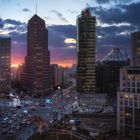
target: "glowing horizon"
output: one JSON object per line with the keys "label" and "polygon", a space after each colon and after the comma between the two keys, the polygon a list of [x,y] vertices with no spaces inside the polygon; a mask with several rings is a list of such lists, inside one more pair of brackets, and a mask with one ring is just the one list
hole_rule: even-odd
{"label": "glowing horizon", "polygon": [[[50,64],[58,64],[59,66],[66,67],[70,67],[77,62],[70,60],[67,61],[69,62],[63,62],[63,63],[59,61],[51,61]],[[21,60],[17,59],[19,60],[15,59],[12,59],[11,62],[11,67],[18,67],[20,65],[24,64],[24,59]]]}

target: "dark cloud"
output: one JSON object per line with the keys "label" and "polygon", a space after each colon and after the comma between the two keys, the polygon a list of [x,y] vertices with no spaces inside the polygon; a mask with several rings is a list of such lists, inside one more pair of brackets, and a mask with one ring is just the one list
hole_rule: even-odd
{"label": "dark cloud", "polygon": [[5,21],[4,19],[4,24],[11,24],[17,26],[23,24],[19,21],[18,21],[11,19],[6,19]]}
{"label": "dark cloud", "polygon": [[[100,56],[100,57],[107,54],[112,48],[120,48],[127,51],[129,54],[130,42],[130,38],[131,32],[133,32],[139,30],[140,30],[140,26],[139,14],[135,14],[140,12],[140,2],[138,3],[122,4],[116,5],[113,7],[108,9],[101,6],[95,7],[90,8],[95,16],[96,16],[97,20],[100,21],[100,26],[97,27],[97,36],[99,36],[97,39],[96,43],[97,57]],[[106,27],[102,26],[105,23],[107,25]]]}
{"label": "dark cloud", "polygon": [[[23,23],[19,21],[12,19],[8,19],[4,20],[0,18],[0,27],[2,31],[7,30],[9,32],[13,32],[11,31],[15,32],[16,29],[16,32],[20,33],[21,32],[25,32],[26,31],[26,27],[27,27],[26,23]],[[9,26],[6,26],[7,25]]]}
{"label": "dark cloud", "polygon": [[129,53],[130,45],[130,38],[131,32],[133,32],[137,29],[133,26],[124,25],[120,26],[116,26],[102,27],[97,27],[97,36],[101,36],[97,38],[96,44],[97,58],[102,58],[113,48],[119,48],[125,51],[127,51],[127,53]]}
{"label": "dark cloud", "polygon": [[25,12],[31,12],[31,10],[27,8],[23,8],[22,11]]}
{"label": "dark cloud", "polygon": [[4,26],[3,21],[0,17],[0,28],[2,28]]}
{"label": "dark cloud", "polygon": [[101,22],[110,24],[117,23],[117,24],[120,23],[126,22],[132,24],[134,26],[139,26],[140,22],[139,18],[139,14],[135,14],[140,12],[140,2],[138,3],[132,3],[128,5],[118,5],[115,7],[113,7],[109,9],[104,8],[100,6],[101,7],[94,7],[90,9],[93,11],[93,12]]}
{"label": "dark cloud", "polygon": [[58,35],[62,35],[70,38],[76,38],[76,26],[72,25],[52,25],[54,26],[49,26],[48,29],[54,31],[56,33],[58,33]]}
{"label": "dark cloud", "polygon": [[136,30],[137,29],[133,26],[126,25],[123,25],[119,26],[114,26],[104,27],[98,26],[96,30],[97,30],[97,35],[100,36],[105,36],[103,37],[107,36],[118,35],[119,33],[126,32],[130,34],[132,32]]}
{"label": "dark cloud", "polygon": [[100,4],[105,3],[109,3],[111,1],[109,0],[95,0],[96,2]]}
{"label": "dark cloud", "polygon": [[106,4],[111,2],[120,3],[128,3],[133,1],[135,0],[95,0],[97,3],[102,4]]}
{"label": "dark cloud", "polygon": [[65,22],[67,22],[69,21],[65,18],[64,18],[62,14],[56,10],[52,10],[49,12],[55,13],[59,19],[60,19]]}

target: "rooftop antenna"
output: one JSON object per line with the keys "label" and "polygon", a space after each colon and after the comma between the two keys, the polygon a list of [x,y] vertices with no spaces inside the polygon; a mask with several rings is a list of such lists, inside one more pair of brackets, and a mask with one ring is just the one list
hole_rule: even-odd
{"label": "rooftop antenna", "polygon": [[37,1],[36,4],[36,12],[35,12],[37,15]]}

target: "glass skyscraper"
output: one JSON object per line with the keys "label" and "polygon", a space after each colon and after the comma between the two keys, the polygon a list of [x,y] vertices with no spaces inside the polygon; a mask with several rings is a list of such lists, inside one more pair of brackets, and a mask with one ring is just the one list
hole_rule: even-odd
{"label": "glass skyscraper", "polygon": [[92,16],[92,14],[89,9],[86,9],[82,11],[80,16],[78,16],[77,21],[77,91],[80,93],[87,93],[87,94],[96,92],[95,91],[95,49],[96,37],[95,33],[96,27],[96,17],[94,16]]}

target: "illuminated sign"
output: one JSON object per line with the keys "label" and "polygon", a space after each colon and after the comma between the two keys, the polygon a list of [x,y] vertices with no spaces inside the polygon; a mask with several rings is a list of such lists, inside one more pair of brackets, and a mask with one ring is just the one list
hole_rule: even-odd
{"label": "illuminated sign", "polygon": [[47,100],[46,98],[46,103],[49,104],[53,103],[50,101],[52,100],[48,98]]}
{"label": "illuminated sign", "polygon": [[88,16],[88,12],[84,12],[83,14],[84,16]]}
{"label": "illuminated sign", "polygon": [[84,16],[89,16],[90,15],[89,10],[90,9],[87,9],[83,11],[82,14]]}

